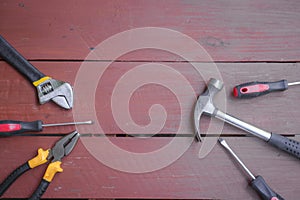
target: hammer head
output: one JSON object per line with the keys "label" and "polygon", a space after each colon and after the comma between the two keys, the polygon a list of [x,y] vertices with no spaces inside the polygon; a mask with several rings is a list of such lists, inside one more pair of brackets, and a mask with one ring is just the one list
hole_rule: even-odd
{"label": "hammer head", "polygon": [[223,87],[223,83],[219,80],[212,78],[211,78],[208,83],[206,91],[198,97],[195,107],[194,112],[194,124],[196,132],[196,139],[199,141],[201,141],[200,131],[199,124],[200,118],[202,114],[208,115],[210,116],[214,116],[214,114],[217,110],[213,103],[213,99],[216,93],[218,93]]}

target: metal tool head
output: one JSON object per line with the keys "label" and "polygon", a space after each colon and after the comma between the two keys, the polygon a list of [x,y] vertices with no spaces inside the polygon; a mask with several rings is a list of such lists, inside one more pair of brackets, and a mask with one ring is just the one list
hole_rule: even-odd
{"label": "metal tool head", "polygon": [[51,100],[53,101],[60,106],[66,109],[71,109],[73,105],[73,91],[71,85],[68,83],[50,78],[44,81],[37,86],[38,96],[40,104],[43,104]]}
{"label": "metal tool head", "polygon": [[203,113],[207,115],[212,116],[216,110],[216,109],[213,103],[213,98],[217,92],[218,93],[223,87],[223,83],[219,80],[212,78],[211,78],[208,83],[206,91],[198,97],[195,107],[194,112],[194,123],[196,134],[196,139],[199,141],[201,141],[200,129],[199,124],[200,118]]}
{"label": "metal tool head", "polygon": [[59,161],[65,156],[66,156],[72,151],[76,144],[79,138],[80,134],[76,131],[73,132],[65,136],[57,142],[56,142],[55,146],[51,149],[51,155],[53,158],[52,162]]}
{"label": "metal tool head", "polygon": [[229,148],[230,148],[226,141],[222,138],[219,138],[218,140],[220,144],[224,147],[228,149]]}

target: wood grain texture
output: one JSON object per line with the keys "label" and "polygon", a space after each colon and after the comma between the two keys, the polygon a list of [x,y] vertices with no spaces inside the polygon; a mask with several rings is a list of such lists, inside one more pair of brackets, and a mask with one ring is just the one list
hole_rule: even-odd
{"label": "wood grain texture", "polygon": [[[56,1],[47,2],[33,1],[20,2],[16,1],[1,1],[0,11],[1,15],[0,32],[6,38],[29,59],[84,59],[92,48],[111,36],[120,32],[135,28],[146,27],[162,27],[181,32],[191,37],[205,48],[215,61],[299,61],[300,44],[299,33],[300,6],[298,1],[290,1],[284,2],[279,0],[273,1],[238,1],[234,0],[228,1],[161,1],[98,1],[94,0],[83,3],[79,1],[66,2]],[[169,53],[159,53],[149,50],[145,50],[141,53],[127,55],[121,60],[145,60],[174,61],[183,59]],[[178,38],[167,38],[174,43],[178,42]],[[179,44],[179,47],[185,46],[185,44]],[[188,49],[192,53],[194,49]],[[111,50],[115,49],[113,45]]]}
{"label": "wood grain texture", "polygon": [[[300,126],[296,119],[300,118],[298,99],[299,86],[290,87],[287,91],[273,93],[257,98],[247,100],[235,99],[231,93],[233,87],[238,84],[255,80],[262,81],[274,81],[286,78],[289,82],[297,81],[300,73],[298,64],[268,63],[254,63],[248,64],[244,63],[234,64],[218,63],[218,68],[223,78],[225,86],[226,102],[227,112],[243,120],[266,130],[289,135],[299,134]],[[43,105],[38,105],[34,87],[6,63],[0,62],[0,88],[10,88],[1,90],[1,119],[25,120],[28,121],[40,119],[45,123],[67,122],[73,120],[72,111],[68,111],[60,108],[53,103],[47,103]],[[181,114],[180,109],[185,102],[179,102],[175,94],[167,88],[161,85],[150,83],[137,89],[132,95],[128,105],[130,109],[131,116],[136,123],[141,126],[146,126],[150,121],[148,112],[150,107],[155,104],[160,104],[165,108],[168,115],[165,124],[159,133],[176,134],[180,123],[180,118]],[[118,80],[132,69],[146,63],[132,62],[116,62],[107,68],[97,85],[97,89],[95,93],[95,110],[100,124],[105,134],[116,134],[125,133],[117,125],[112,114],[111,102],[112,94]],[[63,80],[74,84],[78,70],[81,64],[80,62],[33,62],[41,71],[59,80]],[[168,63],[167,65],[181,74],[188,80],[196,95],[201,94],[205,88],[205,83],[210,78],[205,78],[205,81],[189,63]],[[50,127],[44,129],[44,133],[68,132],[72,131],[74,127]],[[229,125],[225,125],[222,134],[237,135],[244,135],[244,132]],[[207,130],[211,120],[207,117],[203,116],[200,123],[204,134]],[[194,100],[185,105],[193,115]],[[189,128],[179,134],[192,134],[193,126],[191,122]],[[95,132],[95,126],[86,126],[85,133]],[[177,80],[168,78],[170,84],[176,84]],[[82,120],[89,120],[89,113],[83,112],[86,117]],[[181,95],[186,96],[190,94],[186,91],[182,91]],[[183,121],[188,124],[191,119],[186,117]],[[90,66],[98,65],[99,62],[92,62]],[[82,102],[82,105],[88,104],[91,102]],[[26,96],[26,98],[19,98],[19,96]],[[77,94],[84,91],[75,91]],[[161,78],[166,78],[162,73]],[[89,80],[89,76],[83,79]]]}
{"label": "wood grain texture", "polygon": [[[84,1],[12,1],[2,0],[0,4],[0,34],[5,38],[40,70],[51,77],[68,82],[76,86],[82,65],[86,65],[96,73],[84,76],[82,87],[75,87],[75,101],[81,100],[76,95],[84,94],[92,84],[96,85],[94,96],[94,110],[102,131],[96,125],[76,127],[72,126],[44,128],[43,136],[10,137],[0,138],[0,182],[4,179],[11,171],[34,156],[39,147],[48,148],[60,138],[55,134],[66,134],[77,128],[83,136],[73,152],[63,160],[63,173],[57,174],[44,196],[46,198],[101,198],[116,199],[120,198],[195,199],[258,199],[257,195],[248,184],[250,180],[220,145],[216,144],[205,158],[199,160],[199,150],[206,144],[193,142],[177,159],[160,169],[145,173],[130,173],[115,169],[101,158],[106,158],[114,164],[139,169],[165,163],[176,154],[172,150],[169,155],[166,147],[175,139],[182,141],[175,150],[181,149],[183,144],[192,137],[194,130],[191,117],[184,117],[181,121],[182,112],[181,108],[185,108],[186,116],[192,116],[195,98],[204,91],[206,83],[210,77],[214,77],[213,60],[216,64],[225,84],[226,111],[231,114],[266,130],[282,134],[299,141],[299,86],[290,87],[287,91],[274,93],[258,98],[246,100],[233,99],[231,89],[238,84],[251,81],[273,81],[286,79],[290,82],[299,81],[300,73],[299,59],[300,45],[299,33],[300,1],[239,1],[235,0],[225,1],[145,1],[129,0],[98,1],[94,0]],[[299,199],[299,160],[270,146],[261,140],[229,125],[224,125],[222,135],[254,174],[263,176],[268,183],[274,190],[287,199]],[[38,104],[35,88],[9,65],[0,60],[0,120],[8,119],[30,121],[41,120],[45,123],[67,122],[72,121],[79,114],[58,107],[55,103]],[[107,46],[104,57],[96,46],[117,33],[142,27],[158,27],[176,31],[190,37],[204,48],[212,58],[198,56],[198,50],[181,41],[181,36],[157,34],[154,42],[169,43],[189,55],[189,59],[185,59],[174,52],[144,48],[126,53],[116,58],[112,56],[115,51],[122,47],[139,44],[134,34],[119,43]],[[127,106],[133,121],[140,126],[147,126],[151,121],[151,106],[160,104],[167,116],[164,121],[162,111],[154,117],[154,128],[159,129],[159,123],[164,122],[162,128],[151,137],[154,133],[148,129],[133,135],[123,130],[116,122],[112,109],[112,97],[115,93],[116,85],[122,89],[117,94],[126,96],[130,81],[120,82],[137,68],[146,64],[148,68],[167,66],[171,73],[164,72],[160,68],[131,77],[132,81],[140,80],[155,72],[155,80],[148,84],[141,84],[131,95]],[[47,166],[41,166],[25,174],[14,183],[5,194],[3,198],[26,198],[35,190]],[[76,105],[83,120],[89,120],[93,112],[87,108],[91,101],[81,101]],[[212,123],[221,124],[203,115],[200,124],[202,133],[205,134]],[[143,162],[132,159],[137,155],[147,156],[157,152],[163,152],[157,156]],[[92,76],[102,70],[111,60],[115,61],[104,72],[99,81],[92,80]],[[218,132],[213,125],[213,129],[205,139],[216,142]],[[114,145],[129,154],[123,156],[109,148]],[[160,80],[178,89],[176,93],[161,84]],[[216,98],[216,106],[220,106],[222,98],[220,93]],[[185,79],[193,94],[180,82]],[[180,122],[186,124],[185,128],[178,133]],[[119,104],[128,100],[120,97]],[[198,71],[207,75],[202,77]],[[90,54],[91,61],[86,60]],[[87,145],[89,140],[94,143]]]}
{"label": "wood grain texture", "polygon": [[[170,165],[162,169],[152,172],[139,174],[127,173],[114,170],[95,159],[89,154],[80,141],[73,152],[63,160],[63,173],[57,174],[44,196],[46,198],[159,198],[234,199],[257,199],[258,197],[254,191],[248,186],[248,178],[234,162],[230,156],[217,144],[208,156],[202,159],[198,159],[198,152],[200,147],[200,143],[193,143],[191,147],[185,152],[183,156]],[[225,139],[251,170],[255,174],[259,174],[263,176],[271,187],[287,199],[297,199],[300,190],[298,182],[299,178],[299,173],[298,160],[266,145],[265,143],[255,138],[229,138]],[[1,181],[11,171],[17,166],[26,161],[26,159],[35,155],[35,150],[39,147],[47,148],[59,138],[51,137],[26,137],[26,145],[24,145],[24,138],[20,137],[0,139],[1,154],[0,158],[6,162],[1,162],[0,166],[1,172],[0,177]],[[7,191],[3,197],[10,197],[19,198],[29,196],[38,184],[46,166],[41,166],[26,173]],[[117,144],[125,143],[147,152],[152,152],[152,146],[170,139],[167,138],[156,138],[148,139],[148,145],[141,144],[139,141],[133,138],[111,138],[111,140]],[[113,157],[110,159],[118,159],[126,161],[126,157]],[[105,150],[99,146],[99,150],[105,154]],[[15,148],[12,144],[20,148]]]}

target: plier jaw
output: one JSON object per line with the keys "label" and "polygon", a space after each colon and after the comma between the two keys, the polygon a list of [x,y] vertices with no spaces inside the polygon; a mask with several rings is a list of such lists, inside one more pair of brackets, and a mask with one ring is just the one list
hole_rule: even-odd
{"label": "plier jaw", "polygon": [[65,136],[61,139],[55,143],[54,147],[49,151],[51,151],[51,155],[53,158],[52,162],[59,161],[61,161],[62,158],[66,156],[72,151],[76,144],[80,136],[80,134],[76,131],[73,132]]}

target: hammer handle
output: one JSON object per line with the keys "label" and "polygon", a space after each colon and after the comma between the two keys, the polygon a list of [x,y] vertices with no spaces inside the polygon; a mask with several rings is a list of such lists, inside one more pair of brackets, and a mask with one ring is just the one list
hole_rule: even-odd
{"label": "hammer handle", "polygon": [[287,152],[288,153],[300,159],[300,144],[298,141],[292,140],[283,136],[273,133],[268,132],[258,128],[241,120],[234,117],[219,110],[215,113],[215,117],[234,126],[252,134],[266,141],[267,143],[272,145],[277,148]]}
{"label": "hammer handle", "polygon": [[270,139],[271,135],[271,133],[258,128],[237,118],[218,110],[215,115],[215,117],[221,120],[234,126],[252,134],[266,141],[267,141]]}
{"label": "hammer handle", "polygon": [[284,151],[285,151],[290,154],[293,155],[299,159],[300,159],[300,144],[299,142],[288,138],[280,135],[278,134],[272,133],[272,135],[268,143]]}

